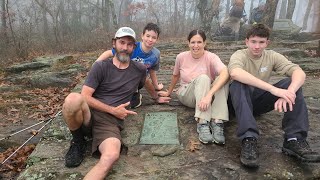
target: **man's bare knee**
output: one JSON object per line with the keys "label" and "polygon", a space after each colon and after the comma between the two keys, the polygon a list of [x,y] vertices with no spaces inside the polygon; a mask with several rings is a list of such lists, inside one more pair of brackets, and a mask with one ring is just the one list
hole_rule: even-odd
{"label": "man's bare knee", "polygon": [[65,99],[63,106],[67,108],[70,108],[71,109],[75,107],[80,107],[82,102],[83,102],[83,98],[81,94],[77,93],[70,93]]}
{"label": "man's bare knee", "polygon": [[77,93],[70,93],[65,99],[65,101],[63,105],[62,111],[64,119],[66,122],[69,128],[70,128],[73,130],[79,128],[83,122],[84,120],[84,113],[82,107],[83,103],[85,102],[81,94]]}

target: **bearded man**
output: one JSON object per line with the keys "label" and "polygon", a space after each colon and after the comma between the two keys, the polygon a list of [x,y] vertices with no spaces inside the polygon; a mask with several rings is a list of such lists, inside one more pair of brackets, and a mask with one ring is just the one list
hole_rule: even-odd
{"label": "bearded man", "polygon": [[65,163],[66,167],[76,167],[80,165],[85,156],[86,146],[85,135],[92,135],[92,146],[91,151],[93,155],[100,155],[100,159],[96,165],[88,172],[84,179],[104,179],[107,175],[112,166],[118,159],[120,155],[121,145],[121,137],[120,132],[123,128],[123,122],[128,115],[134,115],[138,113],[127,109],[130,103],[132,96],[139,87],[143,87],[146,79],[146,68],[143,64],[130,60],[130,56],[135,47],[136,34],[130,27],[122,27],[116,33],[112,41],[116,53],[114,57],[104,61],[97,61],[93,64],[82,88],[81,94],[77,93],[72,93],[67,96],[64,103],[62,112],[66,123],[71,132],[73,138],[69,149],[65,157]]}

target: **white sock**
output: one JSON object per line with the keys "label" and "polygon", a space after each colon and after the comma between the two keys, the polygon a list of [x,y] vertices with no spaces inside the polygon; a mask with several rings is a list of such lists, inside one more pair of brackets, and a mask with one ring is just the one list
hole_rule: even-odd
{"label": "white sock", "polygon": [[215,119],[214,122],[217,123],[223,123],[223,121],[219,119]]}
{"label": "white sock", "polygon": [[295,140],[296,142],[297,138],[290,138],[286,140],[289,141]]}

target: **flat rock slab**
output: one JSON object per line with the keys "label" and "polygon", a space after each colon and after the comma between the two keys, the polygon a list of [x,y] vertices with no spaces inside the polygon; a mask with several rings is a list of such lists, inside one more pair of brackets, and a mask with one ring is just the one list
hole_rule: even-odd
{"label": "flat rock slab", "polygon": [[[235,117],[230,117],[229,122],[225,123],[225,130],[226,144],[222,146],[211,144],[206,145],[199,143],[194,117],[194,109],[183,106],[177,99],[175,93],[172,94],[172,102],[164,105],[156,104],[143,88],[141,92],[143,96],[141,107],[134,109],[138,114],[134,116],[129,116],[124,122],[125,128],[122,133],[123,141],[128,148],[126,154],[122,154],[120,158],[114,165],[111,171],[106,179],[123,180],[138,180],[153,179],[157,180],[170,179],[182,180],[187,179],[264,179],[320,179],[320,163],[303,163],[283,154],[281,150],[283,141],[283,132],[281,128],[283,113],[272,112],[256,117],[260,133],[258,148],[260,155],[260,167],[256,169],[247,169],[240,164],[241,143],[236,136],[237,123]],[[64,156],[68,149],[71,137],[60,115],[53,123],[29,158],[28,166],[17,178],[22,180],[45,179],[82,179],[89,170],[97,163],[98,159],[91,157],[89,153],[78,168],[65,168],[64,163]],[[308,77],[303,88],[309,112],[310,129],[308,139],[310,146],[316,151],[320,152],[320,121],[319,77]],[[179,143],[174,145],[144,144],[140,143],[144,127],[149,118],[161,122],[174,118],[175,113],[178,132]],[[174,64],[174,56],[188,46],[182,45],[169,45],[172,50],[162,51],[162,69],[158,75],[159,80],[168,88],[172,73],[170,66]],[[156,114],[167,113],[171,116],[160,118]],[[197,148],[190,150],[193,141],[197,144]],[[226,48],[219,53],[232,54]],[[272,81],[279,80],[283,77],[274,77]],[[76,86],[75,91],[79,92],[81,86]],[[152,127],[158,127],[160,122],[156,122]],[[310,58],[310,62],[318,60]],[[158,129],[151,128],[152,131],[158,131]],[[159,132],[149,132],[145,135],[155,133]],[[168,49],[164,45],[162,49]]]}
{"label": "flat rock slab", "polygon": [[152,113],[147,113],[145,116],[144,124],[141,137],[140,140],[140,144],[179,144],[179,134],[177,122],[177,114],[173,112],[156,112]]}

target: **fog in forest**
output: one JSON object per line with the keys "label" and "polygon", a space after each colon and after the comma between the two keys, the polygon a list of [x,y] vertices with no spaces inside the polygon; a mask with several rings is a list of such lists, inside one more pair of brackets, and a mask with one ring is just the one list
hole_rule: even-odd
{"label": "fog in forest", "polygon": [[244,4],[244,12],[245,17],[241,19],[241,26],[251,24],[253,15],[252,12],[259,7],[263,7],[263,12],[261,15],[261,23],[265,23],[272,27],[274,21],[278,19],[288,19],[301,28],[300,32],[306,32],[314,34],[319,34],[320,1],[316,0],[243,0],[209,0],[165,0],[161,1],[151,0],[49,0],[0,0],[1,23],[0,30],[0,62],[7,61],[14,58],[18,58],[25,59],[34,54],[65,52],[73,51],[78,52],[82,52],[110,47],[110,41],[116,29],[122,26],[127,26],[132,27],[139,35],[146,23],[151,22],[157,23],[160,27],[162,31],[160,37],[161,41],[170,38],[176,38],[185,37],[192,29],[201,28],[210,36],[220,27],[222,23],[230,13],[234,4],[238,1]]}

